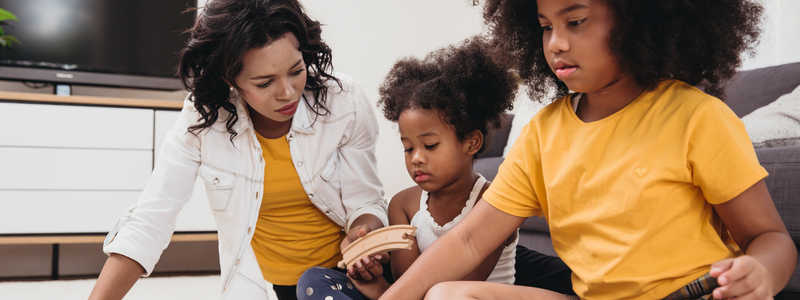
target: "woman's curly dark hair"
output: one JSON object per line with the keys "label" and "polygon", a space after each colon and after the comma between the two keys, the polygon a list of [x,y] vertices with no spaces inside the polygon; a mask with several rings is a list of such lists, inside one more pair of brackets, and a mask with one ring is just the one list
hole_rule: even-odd
{"label": "woman's curly dark hair", "polygon": [[[724,100],[724,81],[733,76],[741,63],[741,55],[744,51],[752,54],[759,37],[762,6],[752,0],[606,0],[612,12],[613,27],[610,33],[609,48],[618,61],[623,73],[632,75],[640,86],[651,88],[660,80],[673,78],[701,88],[707,93]],[[514,68],[528,87],[530,98],[541,101],[546,98],[551,87],[556,87],[556,98],[566,95],[569,91],[566,85],[556,77],[549,67],[543,53],[542,33],[537,16],[537,2],[532,0],[487,0],[484,10],[484,18],[493,38],[493,43],[498,49],[496,58]]]}
{"label": "woman's curly dark hair", "polygon": [[313,91],[314,103],[303,97],[307,103],[318,116],[329,112],[326,106],[327,80],[333,80],[341,87],[341,83],[332,75],[331,50],[321,38],[321,24],[309,18],[305,13],[301,4],[296,0],[212,0],[205,6],[194,27],[189,30],[191,37],[187,45],[180,53],[179,73],[186,89],[192,93],[195,107],[201,115],[200,123],[189,128],[190,132],[196,133],[216,123],[219,116],[219,110],[223,109],[230,114],[226,121],[226,127],[232,139],[238,134],[232,129],[238,118],[235,105],[229,101],[229,83],[236,89],[235,77],[243,69],[242,60],[243,56],[248,50],[265,46],[290,32],[298,38],[302,54],[307,70],[306,90]]}
{"label": "woman's curly dark hair", "polygon": [[[513,102],[518,86],[516,79],[509,70],[494,62],[486,42],[481,37],[475,37],[455,46],[445,47],[430,53],[422,60],[412,57],[405,58],[396,62],[379,89],[380,98],[378,104],[382,106],[385,117],[391,121],[397,122],[402,112],[409,109],[436,109],[440,114],[443,121],[454,126],[457,138],[462,141],[475,130],[479,130],[487,138],[489,134],[489,130],[499,128],[506,111],[513,108]],[[477,153],[483,152],[486,148],[484,143]]]}

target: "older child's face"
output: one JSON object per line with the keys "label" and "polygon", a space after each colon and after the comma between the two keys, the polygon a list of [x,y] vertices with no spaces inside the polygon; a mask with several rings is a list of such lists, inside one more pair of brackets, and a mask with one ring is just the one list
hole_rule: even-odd
{"label": "older child's face", "polygon": [[467,141],[459,141],[452,126],[443,122],[438,112],[434,110],[420,109],[408,109],[401,113],[398,121],[401,140],[405,149],[405,162],[409,174],[416,183],[426,191],[432,192],[449,185],[459,179],[463,172],[467,172],[472,163],[472,155],[469,151],[470,147]]}
{"label": "older child's face", "polygon": [[[242,61],[243,67],[235,79],[236,83],[241,89],[241,96],[252,109],[262,116],[274,122],[285,122],[291,120],[296,111],[306,83],[305,65],[299,47],[299,42],[293,33],[288,33],[264,47],[251,49],[244,54]],[[253,116],[254,123],[263,117]]]}
{"label": "older child's face", "polygon": [[538,17],[543,33],[543,52],[552,71],[572,90],[578,92],[594,92],[610,85],[622,78],[616,58],[610,53],[608,43],[612,22],[610,8],[601,0],[537,0],[538,12]]}

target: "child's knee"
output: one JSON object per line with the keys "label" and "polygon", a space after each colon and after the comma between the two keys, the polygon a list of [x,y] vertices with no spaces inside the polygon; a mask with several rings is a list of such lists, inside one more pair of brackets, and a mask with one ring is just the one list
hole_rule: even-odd
{"label": "child's knee", "polygon": [[443,282],[435,285],[429,290],[425,296],[424,300],[454,299],[474,299],[470,295],[468,285],[465,285],[461,282]]}

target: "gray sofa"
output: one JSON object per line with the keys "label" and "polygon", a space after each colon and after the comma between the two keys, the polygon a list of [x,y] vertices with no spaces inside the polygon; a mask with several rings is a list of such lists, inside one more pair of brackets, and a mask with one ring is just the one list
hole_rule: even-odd
{"label": "gray sofa", "polygon": [[[800,253],[800,146],[755,149],[759,161],[769,174],[765,181],[779,213]],[[727,98],[726,102],[740,118],[759,108],[772,102],[782,95],[789,93],[800,85],[800,62],[740,72],[727,84],[726,90]],[[502,153],[508,139],[512,115],[504,120],[504,127],[495,132],[490,138],[489,149],[475,162],[475,170],[490,180],[494,179],[497,169],[503,160]],[[555,255],[550,238],[547,224],[542,218],[531,217],[520,228],[520,244],[543,253]],[[800,263],[790,281],[783,291],[776,299],[800,299]]]}

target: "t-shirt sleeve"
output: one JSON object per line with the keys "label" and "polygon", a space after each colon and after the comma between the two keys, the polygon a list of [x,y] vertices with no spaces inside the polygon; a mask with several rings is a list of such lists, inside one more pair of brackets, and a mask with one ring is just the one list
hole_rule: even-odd
{"label": "t-shirt sleeve", "polygon": [[707,201],[712,204],[719,204],[724,203],[737,196],[759,181],[767,176],[766,170],[760,165],[749,137],[746,132],[744,124],[727,105],[716,99],[711,99],[699,105],[689,124],[688,163],[692,173],[693,183],[701,189]]}
{"label": "t-shirt sleeve", "polygon": [[542,216],[542,210],[533,183],[538,176],[533,175],[538,172],[534,166],[540,166],[538,162],[538,149],[535,134],[535,130],[531,130],[531,124],[524,127],[508,154],[499,168],[497,176],[483,196],[484,200],[494,207],[506,213],[519,217]]}

